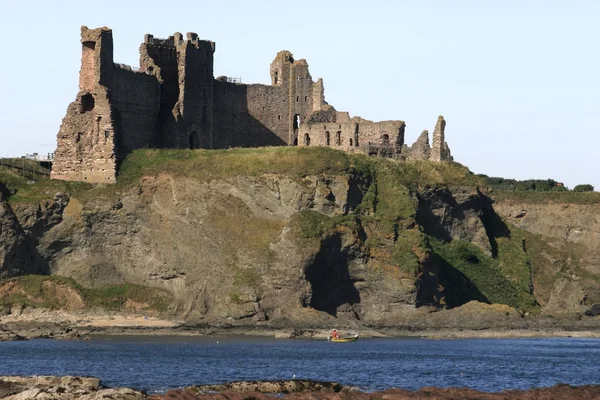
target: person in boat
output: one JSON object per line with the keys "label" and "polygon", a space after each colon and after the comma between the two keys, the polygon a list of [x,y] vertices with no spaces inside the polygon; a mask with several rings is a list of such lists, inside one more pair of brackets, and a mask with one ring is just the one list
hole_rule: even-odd
{"label": "person in boat", "polygon": [[337,339],[341,336],[339,336],[336,329],[332,329],[332,331],[331,335],[332,339]]}

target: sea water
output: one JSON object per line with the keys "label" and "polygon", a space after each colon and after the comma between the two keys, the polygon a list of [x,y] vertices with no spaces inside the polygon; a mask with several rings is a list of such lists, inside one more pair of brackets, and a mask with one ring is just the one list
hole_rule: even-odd
{"label": "sea water", "polygon": [[33,340],[22,342],[0,342],[0,375],[84,375],[99,377],[105,386],[124,386],[151,392],[197,384],[217,383],[236,380],[309,379],[333,381],[371,391],[394,387],[416,389],[426,386],[451,387],[467,387],[487,391],[554,386],[557,382],[575,385],[600,384],[600,339],[471,339],[449,340],[402,339],[362,339],[353,343],[330,343],[324,340],[284,340],[237,337],[139,337],[109,337],[88,341]]}

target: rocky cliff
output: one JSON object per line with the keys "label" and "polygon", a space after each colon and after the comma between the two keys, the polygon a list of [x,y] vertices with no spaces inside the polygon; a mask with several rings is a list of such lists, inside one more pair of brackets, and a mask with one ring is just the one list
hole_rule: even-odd
{"label": "rocky cliff", "polygon": [[[28,185],[6,171],[0,177],[3,197],[0,203],[0,291],[4,304],[24,303],[35,306],[151,310],[192,323],[267,324],[278,326],[328,326],[334,323],[392,326],[411,323],[435,310],[458,307],[472,301],[505,304],[516,309],[515,314],[561,311],[583,313],[588,306],[598,301],[597,229],[585,223],[594,215],[597,205],[571,211],[581,223],[572,223],[566,215],[553,222],[545,219],[549,205],[525,206],[505,199],[495,204],[469,170],[455,163],[401,162],[364,157],[325,149],[272,148],[223,151],[136,151],[124,161],[117,185],[97,186],[50,181]],[[70,290],[79,300],[68,300],[63,294]],[[25,274],[36,274],[42,277],[17,278]],[[567,257],[558,259],[555,250]]]}

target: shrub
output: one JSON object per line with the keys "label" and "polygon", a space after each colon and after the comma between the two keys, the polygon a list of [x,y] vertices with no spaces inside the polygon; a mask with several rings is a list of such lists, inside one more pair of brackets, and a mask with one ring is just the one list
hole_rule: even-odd
{"label": "shrub", "polygon": [[589,192],[594,191],[594,189],[593,185],[589,184],[579,184],[581,185],[576,185],[573,189],[573,191],[578,192]]}

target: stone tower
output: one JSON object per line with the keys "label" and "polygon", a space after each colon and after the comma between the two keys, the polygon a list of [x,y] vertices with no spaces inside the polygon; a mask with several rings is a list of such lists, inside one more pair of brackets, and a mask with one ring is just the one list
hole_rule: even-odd
{"label": "stone tower", "polygon": [[91,29],[81,26],[82,55],[78,94],[75,101],[68,106],[67,114],[63,119],[57,139],[57,149],[51,175],[53,179],[84,181],[99,183],[115,183],[117,169],[116,158],[115,128],[109,98],[108,82],[112,81],[113,57],[113,48],[112,31],[106,27]]}
{"label": "stone tower", "polygon": [[439,115],[437,121],[433,135],[432,147],[429,159],[432,161],[446,161],[445,150],[445,130],[446,122],[443,116]]}

